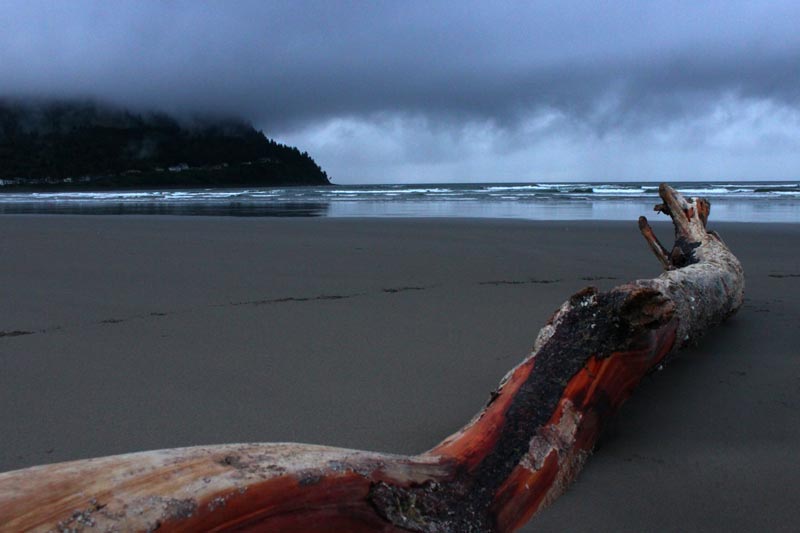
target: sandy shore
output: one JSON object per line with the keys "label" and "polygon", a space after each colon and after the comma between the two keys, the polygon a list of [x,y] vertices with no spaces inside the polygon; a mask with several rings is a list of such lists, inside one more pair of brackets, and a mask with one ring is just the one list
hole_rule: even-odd
{"label": "sandy shore", "polygon": [[[259,219],[163,217],[4,216],[0,221],[0,472],[45,463],[148,449],[240,441],[296,441],[405,453],[424,451],[465,423],[482,405],[505,372],[527,353],[537,332],[554,309],[573,292],[591,283],[605,289],[631,279],[657,276],[660,268],[637,232],[636,223],[433,220]],[[747,300],[742,312],[644,384],[611,425],[596,452],[572,489],[526,527],[525,531],[659,531],[792,530],[800,520],[800,349],[799,345],[800,225],[719,224],[715,226],[743,263],[747,276]],[[668,227],[657,227],[667,241]]]}

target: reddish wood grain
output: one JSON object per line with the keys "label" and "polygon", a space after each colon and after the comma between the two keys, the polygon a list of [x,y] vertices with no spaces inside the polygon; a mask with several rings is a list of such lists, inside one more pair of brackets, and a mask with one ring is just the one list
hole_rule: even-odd
{"label": "reddish wood grain", "polygon": [[152,531],[386,532],[401,531],[479,533],[514,531],[564,491],[585,462],[605,424],[647,374],[665,362],[668,356],[735,312],[743,302],[744,276],[740,264],[718,236],[705,230],[711,204],[701,199],[687,200],[664,184],[659,191],[664,203],[655,208],[671,216],[676,230],[676,243],[670,251],[658,242],[644,216],[638,221],[641,232],[666,271],[659,277],[627,283],[604,293],[588,287],[567,300],[539,333],[532,353],[508,374],[483,410],[469,424],[427,452],[412,457],[296,444],[239,444],[155,451],[50,465],[0,474],[0,531],[99,530]]}

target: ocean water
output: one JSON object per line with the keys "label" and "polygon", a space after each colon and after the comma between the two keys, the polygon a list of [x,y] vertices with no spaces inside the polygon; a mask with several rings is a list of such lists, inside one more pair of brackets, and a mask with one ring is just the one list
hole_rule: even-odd
{"label": "ocean water", "polygon": [[[319,187],[217,189],[173,189],[136,191],[8,192],[0,190],[0,214],[118,214],[155,215],[373,217],[439,217],[502,218],[540,220],[635,220],[640,214],[651,215],[653,205],[659,202],[656,182],[626,182],[622,183],[495,183],[461,184],[370,185]],[[711,201],[713,221],[776,222],[800,223],[800,181],[794,182],[691,182],[670,184],[688,196],[702,196]]]}

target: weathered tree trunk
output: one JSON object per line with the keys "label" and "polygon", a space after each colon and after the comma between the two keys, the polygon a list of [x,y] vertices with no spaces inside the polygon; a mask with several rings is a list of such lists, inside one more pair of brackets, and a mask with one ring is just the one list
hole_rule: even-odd
{"label": "weathered tree trunk", "polygon": [[659,278],[632,282],[603,293],[587,287],[567,300],[538,334],[532,353],[506,376],[483,410],[465,427],[428,452],[415,456],[401,456],[296,444],[244,444],[163,450],[49,465],[0,474],[0,529],[12,531],[73,529],[191,531],[212,529],[310,532],[377,531],[466,532],[513,531],[560,494],[579,471],[609,416],[618,408],[648,371],[663,363],[666,357],[736,311],[742,302],[744,282],[741,266],[716,234],[705,231],[710,204],[702,199],[687,200],[664,184],[659,191],[665,203],[655,208],[672,216],[676,234],[675,247],[669,252],[658,242],[643,216],[639,228],[666,270]]}

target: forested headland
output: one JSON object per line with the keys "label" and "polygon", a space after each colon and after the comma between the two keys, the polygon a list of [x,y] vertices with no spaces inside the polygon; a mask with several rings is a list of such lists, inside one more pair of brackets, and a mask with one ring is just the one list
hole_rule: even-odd
{"label": "forested headland", "polygon": [[90,102],[55,102],[0,100],[0,189],[87,188],[220,187],[305,185],[329,185],[329,178],[309,154],[270,139],[246,122],[236,119],[174,117],[160,112],[136,112]]}

